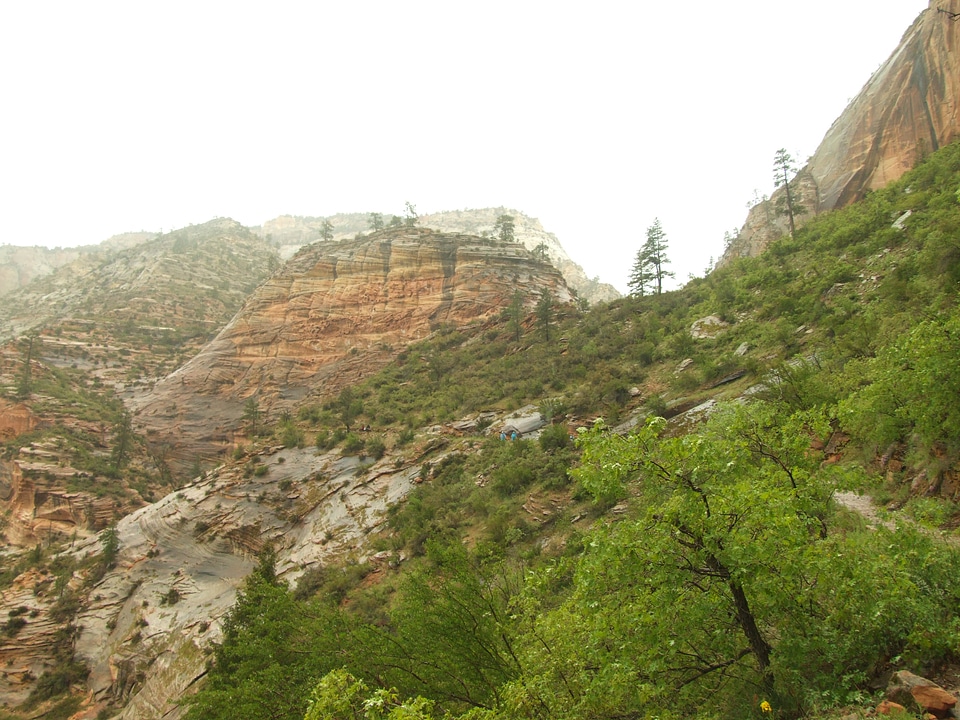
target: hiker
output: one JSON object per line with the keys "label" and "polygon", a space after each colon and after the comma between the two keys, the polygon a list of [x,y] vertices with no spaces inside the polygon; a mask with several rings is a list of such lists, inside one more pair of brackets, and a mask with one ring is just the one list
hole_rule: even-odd
{"label": "hiker", "polygon": [[501,429],[500,435],[500,439],[501,441],[505,441],[506,439],[506,435],[504,431],[502,430]]}
{"label": "hiker", "polygon": [[517,431],[515,430],[513,430],[511,434],[511,440],[513,441],[517,440],[518,436]]}

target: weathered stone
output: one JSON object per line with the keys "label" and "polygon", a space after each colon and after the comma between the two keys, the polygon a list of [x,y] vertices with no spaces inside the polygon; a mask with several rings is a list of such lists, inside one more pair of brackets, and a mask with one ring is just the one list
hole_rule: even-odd
{"label": "weathered stone", "polygon": [[381,368],[395,357],[397,349],[426,337],[443,325],[482,324],[499,315],[519,290],[531,310],[542,289],[549,289],[558,304],[572,302],[572,295],[555,267],[537,260],[521,246],[489,238],[441,233],[418,226],[385,230],[359,240],[320,243],[305,247],[253,294],[239,314],[193,359],[156,385],[148,395],[132,401],[137,421],[152,443],[167,443],[174,449],[169,460],[183,469],[198,457],[211,461],[231,450],[247,398],[256,397],[264,414],[290,410],[309,395],[328,396]]}
{"label": "weathered stone", "polygon": [[957,704],[957,698],[947,692],[931,681],[906,670],[894,673],[890,680],[885,694],[887,699],[901,704],[906,707],[915,707],[923,711],[928,712],[939,718],[944,718],[949,716],[953,707]]}
{"label": "weathered stone", "polygon": [[716,315],[710,315],[693,322],[690,329],[690,335],[695,339],[712,339],[721,333],[729,325]]}
{"label": "weathered stone", "polygon": [[879,715],[897,715],[902,713],[906,713],[906,708],[902,705],[889,700],[884,700],[876,707],[876,713]]}
{"label": "weathered stone", "polygon": [[[905,33],[898,46],[833,124],[807,165],[791,183],[791,191],[808,212],[803,217],[848,205],[863,197],[868,190],[878,189],[899,178],[925,154],[945,146],[960,136],[960,25],[939,9],[960,13],[960,0],[931,0],[928,7]],[[740,256],[760,254],[772,241],[787,233],[787,218],[773,210],[784,191],[782,187],[768,200],[752,208],[744,225],[718,265]]]}

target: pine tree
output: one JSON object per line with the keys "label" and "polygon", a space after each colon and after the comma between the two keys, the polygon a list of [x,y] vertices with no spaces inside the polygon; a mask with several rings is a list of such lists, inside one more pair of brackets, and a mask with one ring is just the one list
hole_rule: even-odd
{"label": "pine tree", "polygon": [[497,217],[494,227],[495,231],[499,240],[503,242],[515,242],[515,224],[513,216],[503,214]]}
{"label": "pine tree", "polygon": [[630,294],[634,296],[643,296],[649,293],[653,277],[648,266],[648,258],[645,250],[645,246],[638,249],[633,267],[628,282],[628,286],[630,289]]}
{"label": "pine tree", "polygon": [[795,215],[802,211],[802,208],[791,192],[790,181],[797,173],[793,158],[785,149],[781,148],[776,152],[774,162],[774,183],[777,188],[784,187],[785,207],[777,210],[781,214],[786,214],[788,219],[791,238],[795,233]]}
{"label": "pine tree", "polygon": [[666,237],[659,220],[655,218],[654,223],[646,231],[646,240],[644,244],[638,251],[628,284],[631,290],[631,294],[641,296],[647,293],[648,289],[655,289],[656,294],[662,294],[664,278],[674,277],[674,273],[666,270],[665,266],[670,262],[666,254],[667,246]]}

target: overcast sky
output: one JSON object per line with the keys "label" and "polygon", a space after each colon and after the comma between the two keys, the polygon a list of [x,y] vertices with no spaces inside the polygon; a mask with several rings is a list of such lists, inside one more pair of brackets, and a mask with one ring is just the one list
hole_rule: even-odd
{"label": "overcast sky", "polygon": [[782,146],[802,162],[812,153],[831,124],[894,47],[928,0],[688,1],[505,2],[314,0],[310,2],[31,2],[0,2],[0,243],[65,246],[95,243],[123,231],[171,229],[225,215],[252,226],[281,214],[312,215],[373,211],[401,214],[408,199],[421,213],[502,205],[537,217],[587,272],[625,291],[628,272],[648,226],[660,217],[677,279],[700,273],[722,250],[724,232],[742,224],[752,192],[771,193],[773,155]]}

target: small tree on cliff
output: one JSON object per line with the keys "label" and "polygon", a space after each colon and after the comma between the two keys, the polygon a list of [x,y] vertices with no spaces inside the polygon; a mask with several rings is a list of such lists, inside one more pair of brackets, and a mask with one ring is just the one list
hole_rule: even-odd
{"label": "small tree on cliff", "polygon": [[638,249],[628,282],[628,286],[630,289],[630,294],[634,296],[644,296],[651,290],[653,278],[649,265],[649,259],[646,252],[645,244]]}
{"label": "small tree on cliff", "polygon": [[333,226],[328,220],[324,219],[321,225],[320,230],[320,236],[322,240],[327,241],[331,240],[333,236]]}
{"label": "small tree on cliff", "polygon": [[519,290],[515,290],[511,303],[508,309],[509,317],[509,326],[514,335],[515,341],[519,342],[521,337],[523,314],[523,298]]}
{"label": "small tree on cliff", "polygon": [[499,240],[503,242],[515,242],[515,224],[513,216],[503,214],[497,217],[494,227],[494,229]]}
{"label": "small tree on cliff", "polygon": [[550,327],[553,321],[553,299],[552,294],[547,287],[542,292],[536,307],[536,314],[539,326],[546,342],[550,342]]}
{"label": "small tree on cliff", "polygon": [[32,391],[31,365],[35,338],[30,336],[27,346],[26,356],[22,373],[17,386],[17,398],[21,400],[28,398]]}
{"label": "small tree on cliff", "polygon": [[646,240],[644,244],[638,251],[628,285],[631,289],[631,294],[638,295],[644,295],[648,289],[655,290],[656,294],[662,294],[663,278],[674,277],[674,273],[666,270],[665,266],[670,262],[666,254],[667,248],[666,236],[659,221],[656,217],[654,223],[646,231]]}
{"label": "small tree on cliff", "polygon": [[374,212],[370,212],[368,217],[371,230],[376,231],[382,230],[384,227],[384,222],[382,214]]}
{"label": "small tree on cliff", "polygon": [[247,423],[249,432],[251,437],[256,435],[259,431],[259,423],[261,414],[258,400],[254,397],[250,397],[246,402],[244,406],[243,416],[243,420]]}
{"label": "small tree on cliff", "polygon": [[785,149],[781,148],[776,152],[774,162],[774,183],[776,188],[783,187],[784,191],[783,205],[777,209],[779,213],[787,215],[791,238],[795,233],[795,215],[803,210],[791,191],[790,182],[798,173],[792,157]]}
{"label": "small tree on cliff", "polygon": [[409,226],[414,226],[418,224],[419,219],[415,205],[408,201],[405,204],[405,210],[404,223]]}

